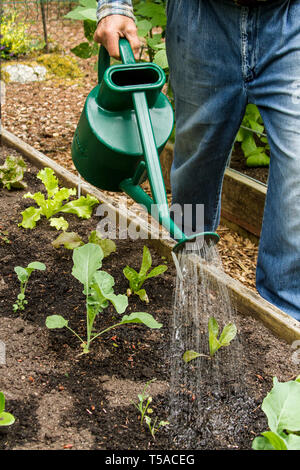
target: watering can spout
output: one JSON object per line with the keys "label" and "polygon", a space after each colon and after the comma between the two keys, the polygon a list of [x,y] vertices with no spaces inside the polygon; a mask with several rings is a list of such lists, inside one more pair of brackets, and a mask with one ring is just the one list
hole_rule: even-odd
{"label": "watering can spout", "polygon": [[[162,90],[166,80],[163,70],[154,63],[136,63],[129,42],[125,39],[120,39],[120,52],[123,64],[110,66],[110,58],[104,46],[100,47],[98,66],[98,84],[91,92],[88,97],[73,139],[72,148],[72,159],[79,173],[89,182],[102,190],[123,191],[140,204],[166,228],[173,239],[177,241],[174,252],[178,251],[195,238],[203,237],[217,243],[219,237],[214,233],[201,233],[190,237],[185,235],[174,222],[170,216],[166,192],[159,157],[172,132],[174,123],[174,115],[172,107]],[[148,177],[152,198],[139,185]]]}

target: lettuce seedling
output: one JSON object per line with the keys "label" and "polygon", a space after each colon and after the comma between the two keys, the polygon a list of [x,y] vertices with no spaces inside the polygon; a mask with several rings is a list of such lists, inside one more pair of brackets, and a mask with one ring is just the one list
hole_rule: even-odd
{"label": "lettuce seedling", "polygon": [[227,324],[224,328],[219,338],[218,339],[219,330],[219,326],[217,321],[214,317],[210,317],[208,324],[209,348],[210,356],[191,350],[186,351],[183,355],[183,362],[187,363],[199,357],[205,357],[209,359],[213,357],[218,350],[222,347],[228,346],[235,337],[237,333],[237,329],[235,324],[231,323]]}
{"label": "lettuce seedling", "polygon": [[135,294],[139,296],[142,301],[149,303],[148,296],[146,292],[142,287],[145,281],[150,278],[155,277],[163,273],[167,270],[167,266],[163,265],[160,265],[156,267],[149,272],[152,265],[152,258],[148,247],[144,246],[143,250],[143,254],[142,263],[139,273],[132,268],[128,266],[124,268],[123,272],[125,276],[129,282],[129,288],[127,292],[128,295]]}
{"label": "lettuce seedling", "polygon": [[253,450],[300,450],[300,376],[296,380],[282,383],[274,376],[273,383],[273,387],[263,401],[262,405],[262,409],[266,415],[268,420],[269,430],[265,432],[260,436],[255,438],[252,444]]}
{"label": "lettuce seedling", "polygon": [[128,305],[128,299],[126,295],[116,295],[113,289],[114,283],[114,279],[111,275],[104,271],[100,270],[104,256],[103,251],[99,245],[89,243],[73,250],[73,264],[72,275],[83,284],[83,292],[86,298],[86,323],[87,337],[85,341],[73,330],[68,326],[68,321],[59,315],[53,315],[46,318],[46,326],[50,329],[62,328],[67,327],[79,340],[83,349],[83,353],[89,353],[91,343],[97,338],[110,330],[119,326],[131,323],[139,324],[142,323],[150,328],[157,329],[163,327],[150,314],[142,312],[134,313],[122,316],[121,321],[97,333],[94,330],[94,324],[97,317],[111,303],[119,314],[124,313]]}
{"label": "lettuce seedling", "polygon": [[6,159],[3,165],[0,166],[0,182],[3,186],[5,188],[9,190],[14,189],[25,189],[27,186],[23,180],[24,172],[26,169],[26,165],[22,157],[17,157],[10,155]]}
{"label": "lettuce seedling", "polygon": [[209,343],[210,357],[214,356],[217,351],[222,347],[228,346],[235,337],[237,333],[236,325],[232,323],[228,323],[224,328],[219,338],[218,339],[219,330],[219,326],[217,321],[214,317],[210,317],[208,325],[209,339]]}
{"label": "lettuce seedling", "polygon": [[17,297],[16,303],[13,306],[13,311],[15,312],[18,310],[24,310],[27,303],[28,303],[25,297],[26,290],[28,282],[32,272],[35,270],[40,270],[42,271],[46,269],[46,267],[43,263],[37,262],[33,262],[28,264],[26,268],[20,266],[16,266],[14,269],[20,282],[20,292]]}
{"label": "lettuce seedling", "polygon": [[71,213],[76,215],[81,218],[87,219],[91,217],[94,205],[98,204],[99,202],[95,197],[88,195],[86,197],[82,196],[80,198],[64,203],[64,201],[68,201],[70,197],[76,195],[76,188],[59,188],[58,181],[52,169],[46,167],[39,172],[37,176],[43,183],[45,187],[47,195],[46,196],[40,192],[33,194],[29,192],[24,195],[24,198],[29,198],[34,200],[38,207],[31,206],[21,213],[23,218],[19,226],[32,230],[43,215],[48,219],[50,219],[50,225],[54,227],[58,230],[68,230],[68,223],[63,217],[55,218],[53,216],[60,212],[65,213]]}
{"label": "lettuce seedling", "polygon": [[[62,232],[52,243],[55,249],[61,247],[59,246],[64,246],[64,248],[72,250],[85,244],[79,234],[75,232]],[[116,251],[116,245],[114,241],[109,239],[103,239],[100,232],[96,231],[92,231],[87,242],[99,245],[103,251],[104,257],[108,257],[112,253]]]}
{"label": "lettuce seedling", "polygon": [[5,397],[3,392],[0,392],[0,427],[8,426],[12,425],[15,421],[15,418],[11,413],[5,412]]}

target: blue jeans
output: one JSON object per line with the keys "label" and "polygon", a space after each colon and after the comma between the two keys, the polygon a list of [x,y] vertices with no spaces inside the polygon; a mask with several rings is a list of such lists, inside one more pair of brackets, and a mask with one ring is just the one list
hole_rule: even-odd
{"label": "blue jeans", "polygon": [[205,230],[216,230],[220,220],[220,199],[224,173],[230,152],[248,103],[257,105],[261,113],[268,136],[271,152],[267,197],[261,234],[257,267],[257,289],[261,296],[287,313],[300,321],[300,0],[280,0],[254,8],[236,6],[231,0],[169,0],[167,8],[167,50],[170,69],[171,84],[174,92],[176,113],[176,140],[171,177],[173,204],[205,204]]}

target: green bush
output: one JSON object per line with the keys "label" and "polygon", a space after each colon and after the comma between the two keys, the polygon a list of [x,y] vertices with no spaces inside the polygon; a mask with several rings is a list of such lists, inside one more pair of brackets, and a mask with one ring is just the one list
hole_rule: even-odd
{"label": "green bush", "polygon": [[1,32],[0,39],[0,58],[7,59],[21,55],[25,55],[33,51],[42,49],[44,46],[44,42],[28,34],[27,32],[29,25],[23,21],[20,20],[17,13],[10,13],[2,15],[0,22],[0,28]]}

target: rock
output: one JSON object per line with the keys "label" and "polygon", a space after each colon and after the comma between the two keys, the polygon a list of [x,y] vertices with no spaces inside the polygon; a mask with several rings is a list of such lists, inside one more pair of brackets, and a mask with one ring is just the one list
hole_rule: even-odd
{"label": "rock", "polygon": [[46,67],[39,65],[12,64],[7,66],[3,67],[5,72],[9,75],[9,81],[14,82],[25,83],[45,80],[47,72]]}

